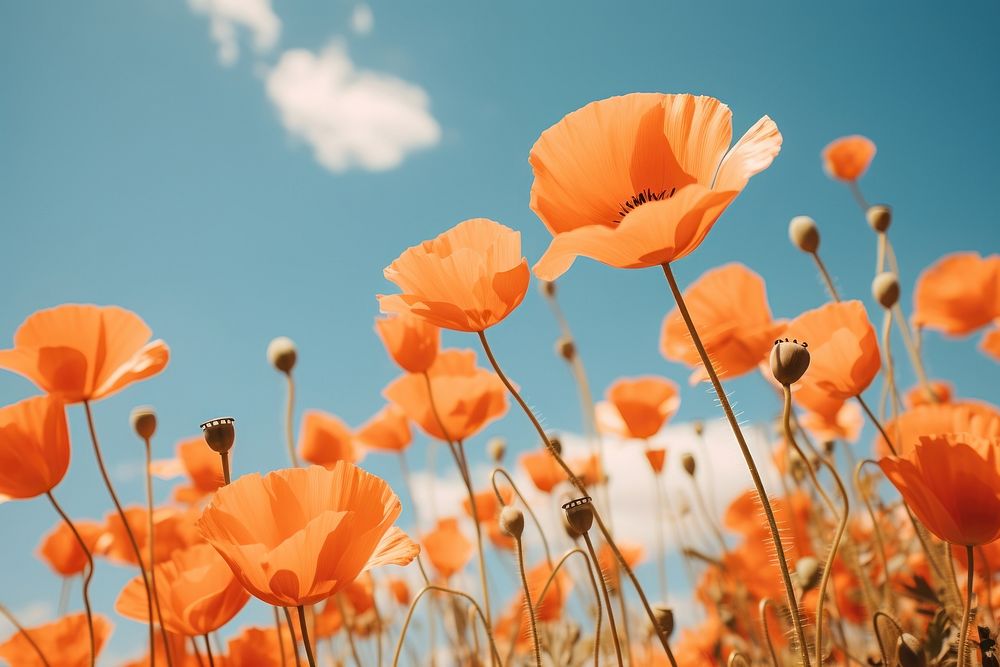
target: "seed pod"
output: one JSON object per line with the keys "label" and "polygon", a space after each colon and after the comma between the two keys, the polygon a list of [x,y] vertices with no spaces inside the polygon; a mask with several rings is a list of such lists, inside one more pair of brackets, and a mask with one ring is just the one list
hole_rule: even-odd
{"label": "seed pod", "polygon": [[795,570],[798,581],[803,590],[807,591],[813,589],[819,583],[822,573],[822,566],[820,562],[817,558],[810,556],[804,556],[798,560],[795,566]]}
{"label": "seed pod", "polygon": [[155,432],[157,427],[157,417],[154,409],[150,406],[138,406],[131,411],[130,416],[130,422],[132,427],[135,432],[141,439],[146,440],[151,439]]}
{"label": "seed pod", "polygon": [[562,358],[568,362],[573,360],[576,354],[575,344],[572,339],[564,338],[560,338],[556,343],[556,351]]}
{"label": "seed pod", "polygon": [[273,339],[269,344],[267,348],[267,356],[269,361],[278,371],[289,374],[295,366],[297,359],[297,349],[293,341],[289,338],[280,336]]}
{"label": "seed pod", "polygon": [[549,297],[553,297],[556,293],[556,285],[554,281],[539,280],[539,289],[543,296]]}
{"label": "seed pod", "polygon": [[876,232],[883,233],[887,231],[891,224],[892,215],[890,207],[885,205],[873,205],[868,208],[866,212],[866,218],[871,228]]}
{"label": "seed pod", "polygon": [[523,532],[524,524],[524,516],[522,511],[515,507],[511,506],[505,506],[501,512],[498,522],[501,529],[505,534],[519,540]]}
{"label": "seed pod", "polygon": [[919,640],[911,634],[907,633],[903,633],[897,640],[897,652],[899,663],[902,667],[926,667],[926,662],[925,655]]}
{"label": "seed pod", "polygon": [[891,272],[883,272],[876,275],[872,283],[872,293],[875,299],[886,309],[890,309],[895,306],[898,301],[900,294],[900,287],[897,276]]}
{"label": "seed pod", "polygon": [[681,459],[682,467],[689,476],[694,477],[696,470],[696,461],[693,455],[688,452],[682,453]]}
{"label": "seed pod", "polygon": [[789,237],[792,243],[802,251],[808,253],[814,253],[818,250],[820,239],[818,228],[814,220],[808,216],[796,216],[791,221],[789,225]]}
{"label": "seed pod", "polygon": [[506,451],[506,441],[501,437],[493,437],[487,443],[486,448],[491,460],[495,463],[499,464],[503,461]]}
{"label": "seed pod", "polygon": [[571,501],[562,505],[568,523],[577,533],[582,534],[588,532],[593,523],[593,515],[592,500],[588,495]]}
{"label": "seed pod", "polygon": [[669,638],[673,632],[675,623],[674,614],[671,608],[662,604],[657,604],[652,607],[653,614],[662,634]]}
{"label": "seed pod", "polygon": [[785,386],[789,386],[799,380],[808,368],[810,361],[810,356],[805,342],[800,344],[797,340],[789,341],[787,338],[783,340],[777,340],[771,352],[770,359],[771,370],[774,377],[779,383]]}
{"label": "seed pod", "polygon": [[206,442],[212,450],[220,454],[227,452],[233,447],[235,439],[235,429],[234,427],[235,419],[231,417],[224,417],[207,421],[201,425]]}

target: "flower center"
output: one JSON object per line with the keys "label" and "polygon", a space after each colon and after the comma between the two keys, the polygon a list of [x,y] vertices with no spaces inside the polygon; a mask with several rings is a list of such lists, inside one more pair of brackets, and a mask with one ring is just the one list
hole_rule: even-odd
{"label": "flower center", "polygon": [[659,192],[655,192],[648,188],[639,192],[623,202],[619,206],[618,219],[611,221],[615,224],[619,224],[626,215],[640,206],[649,202],[662,200],[671,197],[676,191],[676,187],[669,190],[663,190]]}

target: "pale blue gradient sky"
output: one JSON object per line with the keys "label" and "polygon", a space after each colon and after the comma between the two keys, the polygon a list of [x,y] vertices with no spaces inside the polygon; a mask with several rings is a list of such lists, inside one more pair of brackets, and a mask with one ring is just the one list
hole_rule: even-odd
{"label": "pale blue gradient sky", "polygon": [[[366,37],[351,34],[349,2],[276,2],[284,30],[274,50],[254,55],[243,34],[241,59],[231,68],[219,64],[206,20],[179,1],[100,2],[7,3],[0,12],[0,205],[5,250],[1,267],[0,345],[7,346],[17,325],[33,310],[69,301],[119,304],[139,312],[174,352],[168,371],[95,406],[98,426],[124,498],[139,503],[142,491],[135,470],[142,448],[129,431],[126,415],[135,404],[154,404],[161,415],[157,446],[162,456],[206,418],[229,413],[239,418],[238,468],[265,470],[283,465],[280,408],[284,388],[263,357],[269,338],[288,334],[300,346],[300,406],[326,409],[357,425],[381,406],[380,390],[396,373],[372,332],[376,293],[391,289],[380,272],[403,249],[470,217],[489,216],[522,231],[526,257],[537,260],[549,236],[527,206],[531,176],[526,154],[539,133],[566,113],[594,99],[632,91],[692,92],[716,96],[732,106],[737,137],[764,113],[773,117],[784,135],[783,151],[770,169],[755,178],[695,255],[675,265],[682,285],[720,263],[739,260],[765,276],[774,315],[790,317],[824,300],[810,262],[787,243],[787,221],[797,213],[815,216],[823,233],[823,254],[844,295],[867,299],[875,242],[846,189],[823,174],[818,152],[836,136],[864,132],[880,150],[862,186],[868,198],[895,206],[892,235],[907,287],[921,268],[949,251],[1000,247],[995,199],[1000,133],[991,119],[1000,101],[999,7],[992,2],[966,3],[960,12],[935,4],[781,2],[765,9],[746,3],[373,3],[375,30]],[[410,155],[393,171],[334,174],[317,164],[308,146],[289,138],[265,92],[264,75],[286,49],[318,50],[339,39],[357,66],[394,75],[423,88],[442,133],[439,145]],[[560,284],[560,294],[598,393],[620,374],[660,373],[685,386],[679,420],[716,417],[714,403],[701,387],[686,387],[688,371],[658,356],[659,324],[671,301],[658,271],[617,271],[581,260]],[[579,412],[567,372],[551,352],[556,327],[534,289],[519,310],[491,334],[497,353],[550,426],[578,430]],[[60,585],[32,555],[40,535],[55,522],[49,506],[35,501],[0,506],[0,588],[5,603],[19,610],[41,599],[54,605]],[[994,400],[998,366],[978,354],[973,341],[947,341],[931,334],[925,348],[931,375],[957,380],[959,395]],[[74,439],[74,467],[57,493],[77,517],[97,517],[110,509],[86,442],[81,409],[69,409]],[[777,407],[761,378],[750,377],[731,384],[748,421],[768,421]],[[517,450],[534,444],[523,416],[513,413],[468,447],[477,462],[486,436],[504,433]],[[108,611],[125,574],[102,564],[95,585],[96,607]],[[0,402],[13,402],[36,391],[28,382],[4,372],[0,377]],[[118,653],[141,644],[140,626],[119,620]],[[394,461],[372,455],[365,464],[397,483]],[[448,335],[449,345],[473,345],[473,337]],[[903,363],[904,387],[913,379]]]}

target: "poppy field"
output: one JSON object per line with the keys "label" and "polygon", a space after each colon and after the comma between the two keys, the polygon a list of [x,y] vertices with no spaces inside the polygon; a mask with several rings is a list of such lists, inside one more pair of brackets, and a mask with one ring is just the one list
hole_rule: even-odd
{"label": "poppy field", "polygon": [[[368,420],[355,428],[330,411],[303,404],[295,390],[300,351],[292,338],[277,336],[260,353],[281,385],[279,469],[247,470],[241,463],[241,414],[206,414],[200,433],[176,443],[162,442],[157,406],[135,406],[128,423],[145,495],[123,496],[104,457],[109,445],[93,407],[112,396],[125,396],[172,368],[170,340],[160,340],[139,312],[117,306],[67,303],[38,309],[0,339],[0,370],[26,378],[37,390],[0,409],[0,502],[46,506],[50,519],[37,545],[6,544],[40,559],[64,587],[58,615],[43,623],[25,622],[0,594],[0,612],[13,629],[0,640],[0,659],[11,666],[94,667],[114,632],[141,628],[143,649],[124,665],[310,667],[323,665],[620,666],[1000,665],[995,646],[1000,595],[1000,407],[962,395],[962,378],[927,372],[925,340],[977,347],[986,374],[1000,361],[1000,254],[952,251],[921,267],[894,251],[894,209],[863,188],[865,173],[879,167],[875,143],[861,135],[833,137],[814,163],[855,207],[850,225],[865,229],[868,246],[857,249],[871,295],[847,294],[830,274],[845,258],[824,254],[820,224],[804,214],[789,220],[787,238],[772,239],[821,282],[813,308],[776,318],[761,274],[736,259],[679,282],[674,264],[694,261],[707,238],[727,234],[727,209],[781,158],[783,132],[770,116],[737,128],[724,101],[690,94],[632,93],[586,103],[526,142],[531,173],[529,210],[551,237],[541,257],[525,257],[518,228],[482,216],[455,222],[387,263],[372,332],[399,373],[371,403]],[[574,337],[575,312],[560,305],[560,290],[584,261],[608,270],[639,270],[671,299],[659,333],[660,366],[594,387],[584,366],[591,352]],[[529,296],[544,301],[549,316],[526,345],[552,346],[572,381],[572,396],[537,394],[507,371],[516,349],[493,342]],[[90,490],[107,508],[103,518],[81,517],[63,483],[72,458],[97,466]],[[718,410],[712,421],[686,418],[681,386],[657,370],[672,366],[711,394]],[[725,385],[751,375],[773,400],[774,414],[740,414]],[[113,568],[130,573],[111,605],[94,604],[90,593]],[[553,424],[541,417],[547,400],[579,403],[582,424]],[[719,507],[715,469],[735,460],[741,486]],[[432,504],[427,493],[445,466],[459,496]],[[531,426],[532,442],[508,442],[496,424],[502,417]],[[643,525],[654,548],[634,544],[615,530],[626,517]],[[644,499],[641,516],[625,517],[613,504],[626,487]],[[626,472],[607,473],[626,446],[642,454]],[[671,429],[685,429],[693,448],[675,449]],[[373,471],[372,460],[398,468],[391,482]],[[488,456],[489,467],[470,465],[472,447]]]}

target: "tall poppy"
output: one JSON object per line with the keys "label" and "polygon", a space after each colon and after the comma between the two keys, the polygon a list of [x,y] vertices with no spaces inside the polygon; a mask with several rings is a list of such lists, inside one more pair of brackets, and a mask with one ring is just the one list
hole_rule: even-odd
{"label": "tall poppy", "polygon": [[[40,557],[57,574],[64,577],[71,577],[82,573],[88,564],[88,559],[70,528],[64,521],[60,521],[43,539],[39,547],[38,553]],[[89,551],[93,552],[100,537],[104,532],[104,527],[97,521],[75,520],[74,525],[87,547]]]}
{"label": "tall poppy", "polygon": [[[233,574],[225,560],[209,544],[198,544],[173,553],[169,560],[153,566],[158,593],[158,611],[162,613],[161,622],[167,631],[188,636],[201,636],[220,628],[231,620],[246,604],[250,596]],[[142,577],[137,577],[126,583],[115,604],[116,611],[128,618],[145,623],[148,619],[147,599]]]}
{"label": "tall poppy", "polygon": [[385,481],[347,462],[339,461],[329,469],[318,466],[279,470],[262,477],[258,474],[247,475],[219,490],[197,524],[202,536],[219,551],[243,586],[254,596],[275,606],[309,605],[330,597],[368,569],[388,564],[405,565],[415,558],[420,548],[393,524],[401,512],[401,502]]}
{"label": "tall poppy", "polygon": [[[765,283],[759,275],[739,263],[731,263],[705,273],[684,291],[684,300],[705,347],[719,371],[731,379],[756,369],[769,353],[775,338],[783,327],[782,323],[773,320],[767,299]],[[678,309],[674,308],[664,319],[661,336],[661,353],[669,360],[682,363],[694,369],[691,379],[692,383],[703,381],[708,377],[688,330]]]}
{"label": "tall poppy", "polygon": [[385,269],[384,276],[402,290],[401,294],[378,297],[381,310],[386,313],[409,313],[423,318],[431,324],[448,329],[470,332],[480,332],[500,322],[521,303],[528,287],[530,276],[527,261],[521,256],[520,233],[491,220],[478,218],[464,221],[434,239],[408,249]]}
{"label": "tall poppy", "polygon": [[[448,349],[441,352],[426,374],[406,374],[390,383],[383,391],[383,396],[398,407],[426,433],[438,439],[466,440],[476,434],[489,423],[503,416],[507,409],[507,395],[505,387],[494,373],[476,366],[476,353],[471,350]],[[446,433],[442,432],[438,417],[444,425]],[[427,393],[429,380],[431,394]]]}
{"label": "tall poppy", "polygon": [[860,178],[867,170],[876,153],[876,145],[869,139],[860,135],[852,135],[839,138],[826,146],[821,153],[825,170],[831,177],[844,181],[853,182]]}
{"label": "tall poppy", "polygon": [[[885,424],[885,428],[899,456],[905,456],[922,435],[957,432],[969,433],[976,436],[989,438],[1000,437],[1000,409],[990,404],[976,401],[957,401],[949,403],[919,405],[902,413]],[[878,456],[887,456],[892,452],[882,436],[878,434],[875,438],[873,449]]]}
{"label": "tall poppy", "polygon": [[303,415],[298,448],[299,456],[305,461],[330,468],[338,461],[345,461],[349,463],[355,463],[363,457],[362,452],[356,444],[354,435],[350,428],[338,417],[318,410],[308,410]]}
{"label": "tall poppy", "polygon": [[[67,615],[53,622],[26,629],[31,639],[49,662],[50,667],[88,667],[91,663],[90,645],[87,616],[81,613]],[[22,667],[42,667],[46,664],[39,658],[35,649],[21,631],[15,631],[7,640],[0,645],[0,657],[13,666]],[[99,655],[114,627],[103,615],[93,615],[95,651]]]}
{"label": "tall poppy", "polygon": [[923,272],[917,280],[914,290],[914,304],[913,321],[918,326],[937,330],[952,336],[966,335],[988,324],[1000,316],[1000,255],[991,255],[985,258],[974,252],[948,254]]}
{"label": "tall poppy", "polygon": [[916,385],[907,392],[904,401],[908,408],[912,408],[923,405],[928,405],[938,403],[947,403],[951,401],[954,394],[954,388],[952,384],[948,382],[940,380],[929,380],[927,388],[922,384]]}
{"label": "tall poppy", "polygon": [[784,335],[807,343],[810,356],[809,369],[800,381],[799,393],[825,393],[832,399],[844,400],[861,394],[877,375],[881,365],[876,335],[861,301],[831,302],[801,315],[787,325]]}
{"label": "tall poppy", "polygon": [[390,452],[401,452],[409,446],[412,440],[412,433],[405,412],[396,405],[388,404],[358,429],[356,433],[357,440],[369,449]]}
{"label": "tall poppy", "polygon": [[863,424],[863,416],[860,408],[855,401],[832,397],[827,393],[820,391],[807,391],[793,393],[798,404],[807,411],[800,419],[802,426],[820,441],[837,441],[855,442],[860,435]]}
{"label": "tall poppy", "polygon": [[473,556],[474,544],[459,530],[457,518],[453,517],[439,519],[434,529],[422,536],[421,541],[426,554],[433,567],[446,579],[463,570]]}
{"label": "tall poppy", "polygon": [[114,393],[133,383],[157,374],[165,368],[169,359],[169,347],[161,340],[149,342],[152,332],[139,315],[118,307],[68,304],[36,312],[27,318],[14,333],[14,349],[0,350],[0,367],[23,375],[44,391],[58,396],[67,403],[98,400]]}
{"label": "tall poppy", "polygon": [[555,280],[581,255],[618,268],[644,268],[680,259],[698,247],[726,207],[736,198],[751,177],[768,167],[781,148],[781,136],[774,122],[765,115],[732,147],[731,111],[715,98],[682,94],[637,93],[596,101],[568,115],[543,133],[532,148],[529,157],[534,176],[529,203],[554,238],[533,271],[542,280]]}
{"label": "tall poppy", "polygon": [[918,519],[937,537],[954,545],[975,546],[991,543],[1000,537],[1000,468],[997,451],[1000,446],[1000,438],[982,438],[966,433],[948,433],[921,437],[903,457],[890,456],[880,459],[879,464],[885,474],[901,494]]}
{"label": "tall poppy", "polygon": [[[154,543],[153,564],[161,563],[169,559],[174,551],[187,548],[201,541],[196,525],[198,513],[195,509],[179,509],[168,507],[154,508],[153,517]],[[98,540],[96,545],[98,553],[112,562],[123,565],[138,565],[138,561],[121,518],[117,512],[111,512],[105,518],[104,533]],[[126,519],[142,555],[144,564],[148,565],[149,552],[148,511],[145,507],[133,506],[124,509]]]}
{"label": "tall poppy", "polygon": [[206,444],[203,435],[181,441],[176,444],[176,458],[152,462],[151,472],[158,477],[169,479],[183,474],[190,483],[175,486],[172,494],[175,501],[185,504],[195,504],[213,493],[225,483],[222,466],[221,457]]}
{"label": "tall poppy", "polygon": [[64,406],[58,398],[47,396],[37,396],[0,408],[0,494],[11,498],[24,499],[32,498],[52,490],[65,476],[70,460],[70,444]]}
{"label": "tall poppy", "polygon": [[604,428],[612,428],[620,437],[639,439],[647,439],[657,434],[679,407],[680,399],[678,388],[675,383],[665,378],[654,376],[646,376],[634,378],[622,378],[615,381],[606,392],[606,406],[601,411],[608,413],[602,421]]}
{"label": "tall poppy", "polygon": [[434,361],[440,346],[440,329],[418,316],[405,312],[393,316],[376,318],[375,329],[392,359],[404,370],[411,373],[421,373],[427,370]]}

